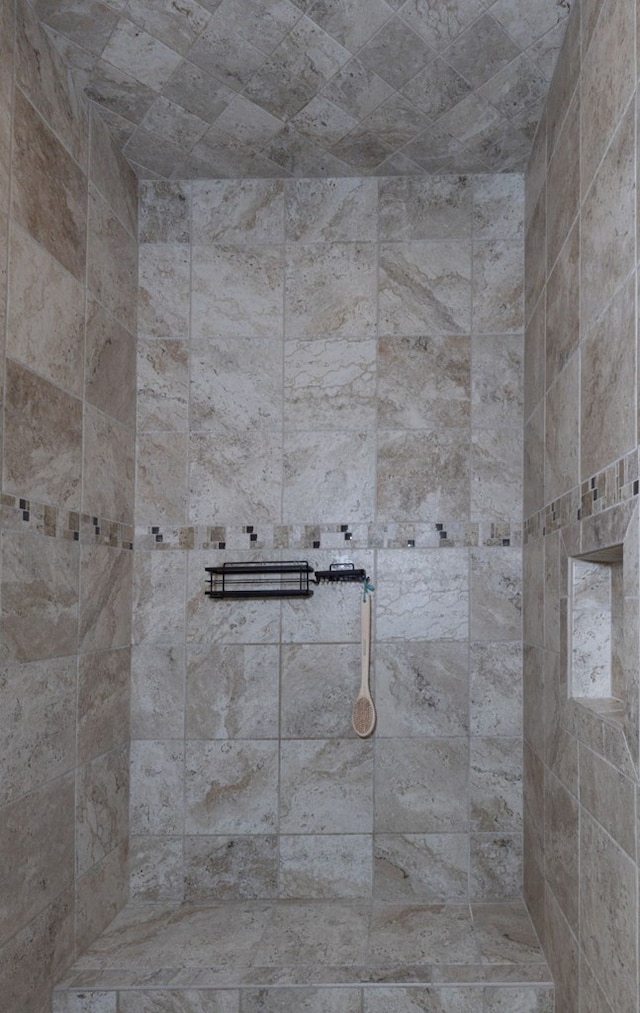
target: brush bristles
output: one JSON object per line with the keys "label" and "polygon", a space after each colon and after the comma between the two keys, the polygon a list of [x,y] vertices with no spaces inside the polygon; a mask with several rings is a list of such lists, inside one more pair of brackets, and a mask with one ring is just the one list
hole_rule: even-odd
{"label": "brush bristles", "polygon": [[355,732],[361,737],[366,737],[370,735],[374,729],[376,717],[375,710],[372,701],[368,698],[363,696],[357,698],[354,705],[352,719],[352,725]]}

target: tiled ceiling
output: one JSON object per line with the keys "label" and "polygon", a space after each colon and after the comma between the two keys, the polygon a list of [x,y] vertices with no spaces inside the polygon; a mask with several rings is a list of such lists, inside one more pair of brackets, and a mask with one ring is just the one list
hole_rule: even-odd
{"label": "tiled ceiling", "polygon": [[419,174],[432,172],[517,171],[524,167],[564,33],[571,0],[68,0],[35,0],[37,12],[88,95],[97,105],[141,178],[210,178]]}

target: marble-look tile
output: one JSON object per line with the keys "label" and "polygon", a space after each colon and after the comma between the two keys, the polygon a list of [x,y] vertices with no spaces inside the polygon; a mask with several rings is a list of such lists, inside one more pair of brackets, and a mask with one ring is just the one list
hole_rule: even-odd
{"label": "marble-look tile", "polygon": [[580,744],[579,750],[580,760],[580,801],[600,824],[627,853],[631,858],[635,858],[635,839],[634,800],[635,789],[633,783],[595,753]]}
{"label": "marble-look tile", "polygon": [[[227,600],[214,602],[204,594],[208,575],[205,571],[206,566],[221,565],[226,561],[248,561],[255,558],[255,553],[236,551],[232,553],[204,551],[193,551],[188,553],[187,618],[187,644],[278,644],[280,640],[280,616],[281,600]],[[280,557],[267,554],[260,554],[263,561]],[[299,603],[306,606],[306,612],[313,611],[308,608],[310,603],[306,600]]]}
{"label": "marble-look tile", "polygon": [[77,652],[78,637],[79,563],[79,549],[73,542],[42,537],[35,535],[4,532],[2,542],[2,634],[0,640],[0,652],[3,659],[26,661],[71,655]]}
{"label": "marble-look tile", "polygon": [[580,901],[581,923],[580,943],[587,960],[596,973],[614,1009],[633,1008],[637,997],[638,971],[636,940],[637,908],[636,872],[634,864],[587,813],[582,812],[580,824]]}
{"label": "marble-look tile", "polygon": [[191,113],[210,123],[214,121],[232,99],[236,93],[233,89],[224,84],[220,80],[185,59],[179,66],[163,90],[165,96]]}
{"label": "marble-look tile", "polygon": [[471,322],[471,254],[468,246],[459,241],[444,241],[436,242],[423,240],[412,242],[380,243],[379,296],[379,323],[385,333],[402,335],[445,334],[468,334]]}
{"label": "marble-look tile", "polygon": [[281,724],[280,735],[284,738],[343,738],[352,735],[351,722],[353,704],[358,692],[360,681],[359,651],[356,644],[284,644],[282,648],[281,671]]}
{"label": "marble-look tile", "polygon": [[126,837],[119,845],[76,880],[75,902],[76,910],[76,944],[79,950],[85,948],[104,930],[126,903],[129,897],[127,870],[128,870],[128,841]]}
{"label": "marble-look tile", "polygon": [[227,87],[237,92],[242,91],[265,62],[266,56],[251,43],[241,37],[223,20],[214,15],[202,34],[187,54],[188,60],[212,76]]}
{"label": "marble-look tile", "polygon": [[[360,643],[360,612],[359,603],[361,592],[357,585],[338,582],[321,586],[317,589],[312,603],[305,600],[286,600],[282,602],[282,643],[287,644],[309,644]],[[372,551],[353,550],[346,553],[314,550],[309,562],[317,570],[327,570],[334,562],[352,562],[356,569],[363,569],[369,575],[373,573],[374,560]]]}
{"label": "marble-look tile", "polygon": [[488,14],[483,14],[480,18],[462,32],[446,50],[446,59],[474,88],[478,88],[513,60],[518,54],[518,47],[495,20]]}
{"label": "marble-look tile", "polygon": [[470,745],[470,783],[471,823],[474,830],[487,832],[518,831],[522,829],[522,743],[520,739],[504,738],[480,738],[472,737]]}
{"label": "marble-look tile", "polygon": [[187,337],[189,333],[190,293],[190,250],[184,243],[145,243],[140,246],[139,268],[138,331],[141,337]]}
{"label": "marble-look tile", "polygon": [[133,835],[130,839],[129,863],[130,867],[130,890],[132,899],[151,901],[182,901],[184,893],[184,877],[183,862],[184,840],[182,836],[170,837]]}
{"label": "marble-look tile", "polygon": [[366,929],[370,912],[365,906],[336,901],[322,905],[322,919],[315,918],[317,906],[310,902],[299,901],[283,903],[273,907],[264,935],[255,954],[256,966],[299,965],[315,962],[324,965],[348,966],[364,963],[366,950]]}
{"label": "marble-look tile", "polygon": [[378,344],[377,379],[378,424],[380,429],[429,429],[465,427],[470,420],[470,395],[471,343],[468,337],[443,337],[419,336],[414,338],[404,337],[380,337]]}
{"label": "marble-look tile", "polygon": [[87,283],[90,291],[130,333],[135,333],[136,327],[137,252],[135,240],[126,230],[107,203],[94,187],[90,185],[89,192],[87,267]]}
{"label": "marble-look tile", "polygon": [[373,750],[371,742],[330,739],[326,740],[298,740],[282,742],[280,748],[281,780],[280,827],[281,833],[357,833],[371,833],[373,818]]}
{"label": "marble-look tile", "polygon": [[471,380],[471,417],[474,428],[479,427],[497,428],[506,427],[519,432],[522,426],[523,394],[523,340],[520,334],[498,336],[486,335],[474,335],[472,342],[473,373]]}
{"label": "marble-look tile", "polygon": [[547,387],[555,380],[577,347],[580,333],[579,302],[580,298],[579,273],[580,269],[579,250],[580,236],[577,222],[570,233],[549,276],[546,297],[546,381]]}
{"label": "marble-look tile", "polygon": [[[121,649],[81,655],[78,662],[77,743],[77,761],[84,764],[91,759],[116,747],[129,739],[130,686],[131,652],[128,646]],[[130,598],[125,596],[128,605],[130,610]]]}
{"label": "marble-look tile", "polygon": [[391,904],[381,906],[373,911],[369,945],[369,959],[375,962],[402,963],[421,962],[427,957],[430,964],[448,963],[453,957],[458,963],[467,963],[476,960],[476,944],[468,906],[455,904],[424,906]]}
{"label": "marble-look tile", "polygon": [[279,436],[272,432],[265,432],[255,429],[249,433],[229,431],[222,444],[217,433],[193,433],[189,440],[189,521],[193,524],[241,524],[270,523],[279,519],[282,490],[282,450]]}
{"label": "marble-look tile", "polygon": [[138,436],[136,460],[136,523],[143,524],[161,525],[165,524],[184,525],[187,520],[187,481],[188,463],[187,459],[188,437],[186,433],[156,432],[152,433],[142,433]]}
{"label": "marble-look tile", "polygon": [[6,369],[6,386],[4,448],[4,487],[7,492],[30,497],[40,502],[53,503],[68,509],[79,509],[81,502],[82,402],[9,359]]}
{"label": "marble-look tile", "polygon": [[329,989],[317,987],[313,988],[266,989],[258,991],[247,989],[241,992],[241,1013],[298,1013],[303,1010],[307,1013],[361,1013],[361,998],[359,989],[349,988],[335,988]]}
{"label": "marble-look tile", "polygon": [[528,518],[544,505],[544,474],[545,440],[544,436],[545,412],[545,406],[543,401],[536,408],[526,423],[524,429],[523,494],[524,517]]}
{"label": "marble-look tile", "polygon": [[2,69],[0,73],[0,191],[3,195],[1,200],[0,211],[3,215],[9,210],[9,188],[11,168],[11,157],[13,102],[13,90],[15,59],[15,6],[5,5],[0,16],[0,65]]}
{"label": "marble-look tile", "polygon": [[[580,463],[581,477],[587,478],[614,460],[622,456],[636,444],[636,427],[633,408],[635,393],[633,365],[635,316],[635,293],[632,280],[620,290],[600,320],[583,340],[581,352],[581,405],[580,434],[581,446]],[[606,340],[606,355],[601,343]]]}
{"label": "marble-look tile", "polygon": [[427,987],[395,987],[391,988],[379,987],[364,990],[364,1013],[422,1013],[427,1010],[436,1013],[475,1013],[482,1008],[482,988],[449,986],[441,988],[431,985]]}
{"label": "marble-look tile", "polygon": [[634,252],[635,230],[632,224],[635,204],[636,179],[634,167],[634,133],[635,119],[633,109],[629,108],[621,121],[589,191],[584,199],[581,220],[581,252],[580,303],[581,320],[591,321],[598,317],[617,289],[620,283],[635,267]]}
{"label": "marble-look tile", "polygon": [[286,182],[285,190],[286,203],[285,234],[288,242],[317,243],[329,243],[363,241],[375,241],[377,237],[377,217],[378,189],[375,180],[359,179],[311,179]]}
{"label": "marble-look tile", "polygon": [[443,51],[469,25],[482,13],[483,6],[479,0],[455,0],[444,11],[435,0],[410,0],[401,7],[401,15],[425,40],[435,51]]}
{"label": "marble-look tile", "polygon": [[469,729],[468,700],[469,695],[468,650],[465,644],[433,641],[426,643],[383,643],[377,645],[375,660],[375,692],[377,715],[377,735],[384,737],[422,737],[426,736],[463,735]]}
{"label": "marble-look tile", "polygon": [[136,339],[97,302],[90,300],[87,309],[86,336],[85,397],[92,405],[131,428],[134,422],[136,410],[135,387]]}
{"label": "marble-look tile", "polygon": [[184,879],[185,899],[190,902],[199,903],[212,900],[263,899],[274,898],[277,894],[278,868],[278,838],[274,835],[263,836],[253,835],[249,836],[208,836],[186,837],[184,841]]}
{"label": "marble-look tile", "polygon": [[83,467],[83,504],[103,518],[130,524],[133,520],[134,480],[134,436],[132,430],[87,404],[84,413]]}
{"label": "marble-look tile", "polygon": [[566,412],[566,405],[579,403],[579,357],[577,351],[571,358],[563,371],[550,389],[546,399],[545,444],[544,484],[546,502],[552,501],[577,484],[579,480],[579,420],[578,413]]}
{"label": "marble-look tile", "polygon": [[307,140],[318,144],[323,147],[330,147],[337,143],[358,126],[358,121],[338,106],[323,96],[317,95],[301,109],[291,121],[291,125]]}
{"label": "marble-look tile", "polygon": [[131,737],[135,739],[154,738],[179,738],[183,733],[184,725],[185,675],[185,653],[181,646],[145,644],[134,645],[131,656]]}
{"label": "marble-look tile", "polygon": [[279,897],[291,899],[366,899],[371,896],[372,878],[372,864],[371,839],[369,835],[347,834],[316,834],[307,836],[280,836]]}
{"label": "marble-look tile", "polygon": [[359,522],[372,520],[374,515],[373,469],[375,450],[375,440],[372,432],[353,432],[299,431],[285,434],[284,471],[282,497],[283,522],[287,523],[332,522],[340,523],[356,517]]}
{"label": "marble-look tile", "polygon": [[508,239],[522,238],[524,234],[524,178],[518,174],[493,174],[491,175],[476,175],[472,181],[473,205],[473,235],[475,240]]}
{"label": "marble-look tile", "polygon": [[467,834],[433,834],[427,835],[390,833],[374,835],[374,869],[373,890],[374,898],[378,901],[416,903],[431,903],[439,901],[464,901],[468,894],[469,845]]}
{"label": "marble-look tile", "polygon": [[371,332],[376,320],[376,247],[371,243],[327,243],[288,247],[286,255],[285,314],[286,336],[292,338],[311,338],[334,335],[347,336],[360,336]]}
{"label": "marble-look tile", "polygon": [[116,847],[126,840],[128,828],[129,780],[129,748],[125,745],[102,756],[81,767],[77,775],[76,792],[76,869],[79,874],[83,874],[91,867],[102,860]]}
{"label": "marble-look tile", "polygon": [[[126,155],[135,158],[134,150],[141,141],[143,150],[145,134],[148,130],[150,135],[166,143],[166,149],[169,153],[174,148],[190,151],[202,138],[209,128],[209,123],[194,115],[187,112],[180,106],[161,95],[151,105],[138,129],[126,144],[125,151]],[[167,166],[167,175],[171,173],[174,162],[170,161]]]}
{"label": "marble-look tile", "polygon": [[470,649],[470,729],[474,735],[499,735],[514,736],[520,734],[522,723],[522,648],[518,639],[513,642],[472,642]]}
{"label": "marble-look tile", "polygon": [[471,639],[477,641],[508,640],[517,641],[521,636],[522,588],[522,562],[520,549],[509,548],[471,549]]}
{"label": "marble-look tile", "polygon": [[87,164],[88,118],[86,105],[76,88],[64,60],[50,41],[38,20],[38,14],[29,6],[20,6],[16,11],[16,80],[21,90],[78,164],[85,171]]}
{"label": "marble-look tile", "polygon": [[180,55],[153,36],[122,16],[114,29],[102,54],[104,60],[122,71],[133,74],[136,80],[159,93],[181,61]]}
{"label": "marble-look tile", "polygon": [[406,432],[381,432],[378,441],[377,470],[377,518],[384,522],[403,521],[410,522],[435,520],[440,517],[466,521],[469,515],[469,456],[468,431],[462,428],[436,429]]}
{"label": "marble-look tile", "polygon": [[[360,430],[374,427],[376,416],[375,392],[376,386],[376,341],[357,338],[335,337],[324,339],[318,338],[312,341],[286,341],[285,346],[284,373],[284,417],[286,430],[293,431],[299,429],[303,419],[305,427],[316,430]],[[278,360],[273,364],[280,368]]]}
{"label": "marble-look tile", "polygon": [[192,739],[275,739],[278,733],[278,648],[274,646],[255,646],[206,644],[189,646],[187,657],[186,737]]}
{"label": "marble-look tile", "polygon": [[283,383],[282,344],[280,337],[256,338],[236,337],[233,341],[223,338],[197,338],[190,346],[190,369],[191,375],[189,401],[191,432],[209,432],[225,439],[232,430],[244,434],[249,431],[282,432],[282,387]]}
{"label": "marble-look tile", "polygon": [[365,117],[374,111],[386,99],[394,95],[394,89],[376,73],[374,68],[366,67],[356,56],[347,62],[322,89],[322,95],[357,120]]}
{"label": "marble-look tile", "polygon": [[188,243],[191,239],[191,187],[188,183],[163,181],[144,181],[140,184],[139,207],[139,244],[155,243]]}
{"label": "marble-look tile", "polygon": [[53,902],[44,907],[25,928],[15,933],[0,951],[0,984],[4,1001],[10,1009],[20,1009],[22,1013],[37,1013],[48,1008],[50,1000],[52,983],[60,978],[73,960],[75,941],[75,912],[73,889],[70,885],[60,893]]}
{"label": "marble-look tile", "polygon": [[542,954],[541,948],[526,908],[520,898],[511,904],[474,903],[471,908],[474,930],[480,951],[483,964],[506,964],[511,963],[524,965],[541,962]]}
{"label": "marble-look tile", "polygon": [[468,747],[466,739],[452,737],[437,739],[379,739],[376,743],[375,793],[375,831],[381,833],[448,833],[468,830]]}
{"label": "marble-look tile", "polygon": [[184,742],[176,740],[131,741],[130,804],[130,830],[133,835],[170,835],[183,833],[184,819]]}
{"label": "marble-look tile", "polygon": [[81,549],[79,639],[81,653],[129,646],[131,638],[131,606],[133,563],[133,552],[101,545],[83,545]]}
{"label": "marble-look tile", "polygon": [[471,233],[472,192],[468,177],[444,176],[418,178],[384,179],[380,182],[380,240],[385,241],[406,241],[444,239],[467,239]]}
{"label": "marble-look tile", "polygon": [[72,881],[74,839],[73,816],[73,774],[67,774],[3,808],[0,841],[5,858],[0,876],[2,888],[2,903],[0,907],[0,927],[2,938],[6,939],[25,926]]}
{"label": "marble-look tile", "polygon": [[[179,644],[184,637],[185,619],[186,555],[183,551],[166,552],[145,552],[134,553],[132,640],[134,644],[145,644],[168,645]],[[204,568],[201,574],[201,591],[204,591]]]}
{"label": "marble-look tile", "polygon": [[278,180],[208,180],[193,182],[193,213],[192,240],[194,244],[204,246],[218,244],[240,245],[244,243],[266,245],[282,242],[284,235],[284,183]]}
{"label": "marble-look tile", "polygon": [[119,1013],[239,1013],[240,992],[232,989],[212,990],[169,990],[163,989],[157,991],[121,990],[118,997]]}
{"label": "marble-look tile", "polygon": [[45,781],[55,779],[73,767],[75,756],[75,659],[63,658],[21,664],[15,661],[4,661],[0,668],[0,691],[5,702],[0,715],[0,730],[4,746],[0,759],[0,801],[2,805],[28,793]]}
{"label": "marble-look tile", "polygon": [[99,191],[130,234],[135,238],[137,234],[138,186],[135,174],[124,158],[120,149],[96,109],[92,106],[90,110],[90,152],[89,175],[91,182]]}
{"label": "marble-look tile", "polygon": [[210,834],[214,831],[225,834],[265,834],[273,831],[277,827],[278,807],[278,744],[270,741],[227,741],[219,742],[193,741],[187,742],[185,768],[185,829],[188,834]]}
{"label": "marble-look tile", "polygon": [[277,337],[282,335],[283,321],[282,293],[283,289],[283,265],[281,249],[275,246],[220,245],[211,247],[195,246],[192,255],[192,337],[197,338],[210,336],[224,338],[249,337]]}
{"label": "marble-look tile", "polygon": [[576,93],[568,110],[552,156],[549,162],[546,190],[547,198],[546,218],[547,224],[547,249],[548,267],[552,266],[563,245],[572,225],[579,207],[579,178],[577,173],[567,174],[567,165],[573,164],[579,143],[579,128],[580,108],[579,93]]}
{"label": "marble-look tile", "polygon": [[450,110],[471,91],[470,85],[460,74],[441,59],[433,59],[414,77],[402,88],[401,94],[406,97],[431,120],[436,120]]}
{"label": "marble-look tile", "polygon": [[395,89],[399,89],[422,68],[431,56],[431,51],[422,38],[408,25],[395,16],[376,34],[358,54],[358,58],[364,65],[373,70]]}
{"label": "marble-look tile", "polygon": [[84,290],[81,284],[61,266],[60,262],[48,253],[17,225],[11,229],[9,253],[9,311],[7,325],[7,354],[28,367],[34,369],[52,383],[76,396],[82,396],[82,380],[84,336]]}
{"label": "marble-look tile", "polygon": [[52,1007],[53,1013],[116,1013],[118,995],[116,991],[102,991],[80,992],[68,990],[62,988],[52,994]]}
{"label": "marble-look tile", "polygon": [[465,640],[468,635],[469,607],[468,576],[468,552],[463,549],[447,549],[416,553],[409,553],[392,550],[381,550],[378,555],[376,603],[378,640]]}
{"label": "marble-look tile", "polygon": [[517,331],[524,326],[522,298],[523,292],[522,242],[511,240],[474,242],[473,255],[473,333],[500,333]]}
{"label": "marble-look tile", "polygon": [[160,431],[187,432],[188,428],[189,406],[189,345],[183,340],[140,339],[137,344],[138,351],[137,370],[137,433]]}
{"label": "marble-look tile", "polygon": [[546,772],[545,777],[545,830],[544,834],[546,878],[563,912],[573,931],[577,930],[578,922],[580,881],[579,876],[579,820],[582,820],[577,801],[555,777]]}
{"label": "marble-look tile", "polygon": [[[540,312],[540,297],[547,278],[546,202],[546,187],[543,186],[539,199],[532,213],[525,235],[524,261],[525,265],[524,278],[525,325],[530,323],[535,312]],[[568,225],[566,231],[568,232],[572,226]]]}

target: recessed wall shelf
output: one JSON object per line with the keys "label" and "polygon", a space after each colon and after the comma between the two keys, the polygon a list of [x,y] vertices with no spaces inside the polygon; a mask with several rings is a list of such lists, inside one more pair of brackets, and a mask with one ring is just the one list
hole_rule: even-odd
{"label": "recessed wall shelf", "polygon": [[313,591],[309,585],[310,575],[314,572],[306,560],[292,560],[277,562],[230,562],[217,566],[204,568],[209,575],[209,588],[204,592],[208,596],[215,599],[255,599],[312,597]]}

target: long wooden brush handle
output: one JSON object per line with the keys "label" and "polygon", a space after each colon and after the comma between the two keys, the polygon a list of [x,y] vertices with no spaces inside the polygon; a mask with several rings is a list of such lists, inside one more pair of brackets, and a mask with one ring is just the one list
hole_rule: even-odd
{"label": "long wooden brush handle", "polygon": [[376,721],[376,714],[370,691],[369,680],[371,629],[371,598],[365,590],[365,595],[361,605],[361,659],[362,663],[360,691],[354,705],[352,719],[352,726],[357,735],[364,738],[372,734]]}

